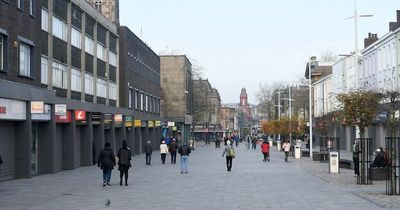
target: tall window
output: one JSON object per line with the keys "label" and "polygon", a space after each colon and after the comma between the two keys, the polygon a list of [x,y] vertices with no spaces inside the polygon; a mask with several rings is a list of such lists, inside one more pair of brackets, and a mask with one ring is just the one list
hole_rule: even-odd
{"label": "tall window", "polygon": [[0,34],[0,70],[4,70],[4,55],[5,41],[3,35]]}
{"label": "tall window", "polygon": [[142,93],[140,93],[140,111],[143,111],[144,109],[144,94]]}
{"label": "tall window", "polygon": [[35,10],[34,12],[35,8],[35,0],[29,0],[29,3],[30,15],[33,15],[31,16],[35,15]]}
{"label": "tall window", "polygon": [[42,84],[46,84],[47,86],[48,82],[48,60],[47,58],[42,56],[41,59],[41,82]]}
{"label": "tall window", "polygon": [[105,98],[106,96],[106,92],[107,84],[105,80],[98,78],[97,81],[97,95],[98,97],[102,97]]}
{"label": "tall window", "polygon": [[82,91],[81,84],[81,71],[78,69],[72,68],[71,71],[71,90],[75,91],[80,92]]}
{"label": "tall window", "polygon": [[94,79],[93,75],[86,73],[85,74],[85,93],[91,95],[95,94],[94,93]]}
{"label": "tall window", "polygon": [[71,34],[71,44],[76,47],[80,49],[81,49],[81,32],[72,27]]}
{"label": "tall window", "polygon": [[31,77],[31,47],[21,42],[20,44],[19,63],[20,71],[20,75]]}
{"label": "tall window", "polygon": [[57,37],[62,40],[67,41],[67,26],[65,22],[61,20],[54,16],[53,17],[53,35]]}
{"label": "tall window", "polygon": [[67,68],[64,64],[53,61],[53,86],[65,89],[67,88]]}
{"label": "tall window", "polygon": [[47,33],[48,31],[48,11],[44,10],[46,9],[41,9],[41,26],[42,30],[46,31]]}
{"label": "tall window", "polygon": [[149,96],[150,95],[146,94],[145,99],[145,111],[149,111]]}
{"label": "tall window", "polygon": [[115,66],[117,66],[117,55],[114,53],[110,51],[109,52],[109,64]]}
{"label": "tall window", "polygon": [[132,102],[133,92],[132,88],[129,88],[128,99],[128,108],[132,108]]}
{"label": "tall window", "polygon": [[97,44],[97,58],[102,59],[100,60],[106,61],[106,48],[102,45],[98,43]]}
{"label": "tall window", "polygon": [[17,5],[18,9],[24,10],[23,9],[23,1],[25,0],[17,0]]}
{"label": "tall window", "polygon": [[116,84],[111,82],[109,84],[109,99],[116,100],[117,98],[117,91]]}
{"label": "tall window", "polygon": [[87,36],[85,36],[85,51],[90,54],[93,55],[94,51],[94,43],[93,39],[92,39]]}
{"label": "tall window", "polygon": [[135,109],[137,110],[139,105],[139,93],[136,89],[135,92],[135,97],[134,95],[135,103],[134,101],[135,105]]}

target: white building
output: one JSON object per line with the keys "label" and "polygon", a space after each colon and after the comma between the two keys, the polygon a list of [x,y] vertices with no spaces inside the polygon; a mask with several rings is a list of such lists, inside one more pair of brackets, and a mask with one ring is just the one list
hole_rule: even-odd
{"label": "white building", "polygon": [[313,109],[315,118],[316,117],[320,117],[326,114],[335,110],[335,106],[334,105],[336,102],[333,85],[334,83],[333,79],[333,75],[331,74],[315,82],[314,85],[313,91],[314,91],[313,103],[314,109]]}

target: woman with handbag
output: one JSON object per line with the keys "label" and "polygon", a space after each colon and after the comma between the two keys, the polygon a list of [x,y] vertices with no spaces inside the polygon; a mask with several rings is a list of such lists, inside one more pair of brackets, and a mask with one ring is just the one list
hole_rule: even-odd
{"label": "woman with handbag", "polygon": [[226,159],[227,171],[231,171],[232,165],[232,161],[234,157],[235,159],[235,151],[232,145],[231,146],[231,141],[227,140],[225,148],[222,154],[222,156],[223,158],[225,154],[226,155]]}

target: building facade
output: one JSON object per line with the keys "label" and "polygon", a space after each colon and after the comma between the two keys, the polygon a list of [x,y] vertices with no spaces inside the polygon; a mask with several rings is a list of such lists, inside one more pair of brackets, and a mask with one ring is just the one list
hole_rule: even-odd
{"label": "building facade", "polygon": [[119,20],[119,0],[87,0],[90,4],[91,5],[94,7],[102,14],[106,17],[112,22],[116,25],[118,26],[120,25]]}
{"label": "building facade", "polygon": [[120,45],[119,52],[119,67],[124,70],[120,72],[119,77],[120,84],[119,88],[120,98],[120,105],[125,108],[130,109],[134,115],[135,124],[134,128],[135,142],[135,153],[141,153],[147,140],[151,140],[154,148],[158,148],[157,147],[161,138],[160,99],[161,95],[160,80],[160,57],[153,51],[128,28],[124,26],[118,26],[118,32]]}
{"label": "building facade", "polygon": [[188,58],[184,55],[164,55],[160,57],[160,67],[161,89],[161,117],[168,121],[163,130],[163,135],[173,135],[177,137],[178,141],[186,142],[189,139],[192,122],[192,106],[193,94],[192,75],[191,64]]}

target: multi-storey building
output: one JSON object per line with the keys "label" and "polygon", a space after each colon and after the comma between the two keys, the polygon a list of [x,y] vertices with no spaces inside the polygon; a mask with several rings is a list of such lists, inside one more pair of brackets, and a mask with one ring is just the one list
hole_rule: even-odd
{"label": "multi-storey building", "polygon": [[[168,135],[173,135],[177,137],[178,141],[182,141],[186,142],[189,138],[192,121],[192,101],[193,93],[191,64],[188,58],[184,55],[164,55],[160,57],[160,62],[161,94],[161,116],[165,118],[168,122],[169,131]],[[167,135],[167,129],[164,129],[163,136]]]}
{"label": "multi-storey building", "polygon": [[230,107],[222,105],[220,110],[221,128],[223,130],[224,134],[224,136],[226,135],[230,135],[234,132],[235,118],[235,108]]}
{"label": "multi-storey building", "polygon": [[160,85],[160,57],[153,51],[128,28],[124,26],[119,26],[118,31],[120,44],[119,53],[120,57],[119,62],[120,69],[124,69],[119,74],[120,87],[119,85],[120,99],[120,106],[130,109],[134,113],[135,119],[134,133],[135,137],[135,152],[140,153],[144,146],[146,141],[150,139],[155,149],[161,138],[160,101],[161,90]]}
{"label": "multi-storey building", "polygon": [[118,26],[119,24],[119,0],[87,0],[89,3],[99,11],[106,17],[111,21]]}
{"label": "multi-storey building", "polygon": [[0,167],[0,180],[29,177],[93,164],[105,142],[109,142],[115,152],[125,138],[131,148],[138,141],[132,133],[134,111],[127,108],[119,108],[119,68],[118,64],[119,44],[117,27],[84,0],[56,0],[20,1],[0,1],[0,41],[0,140],[0,153],[5,161]]}

